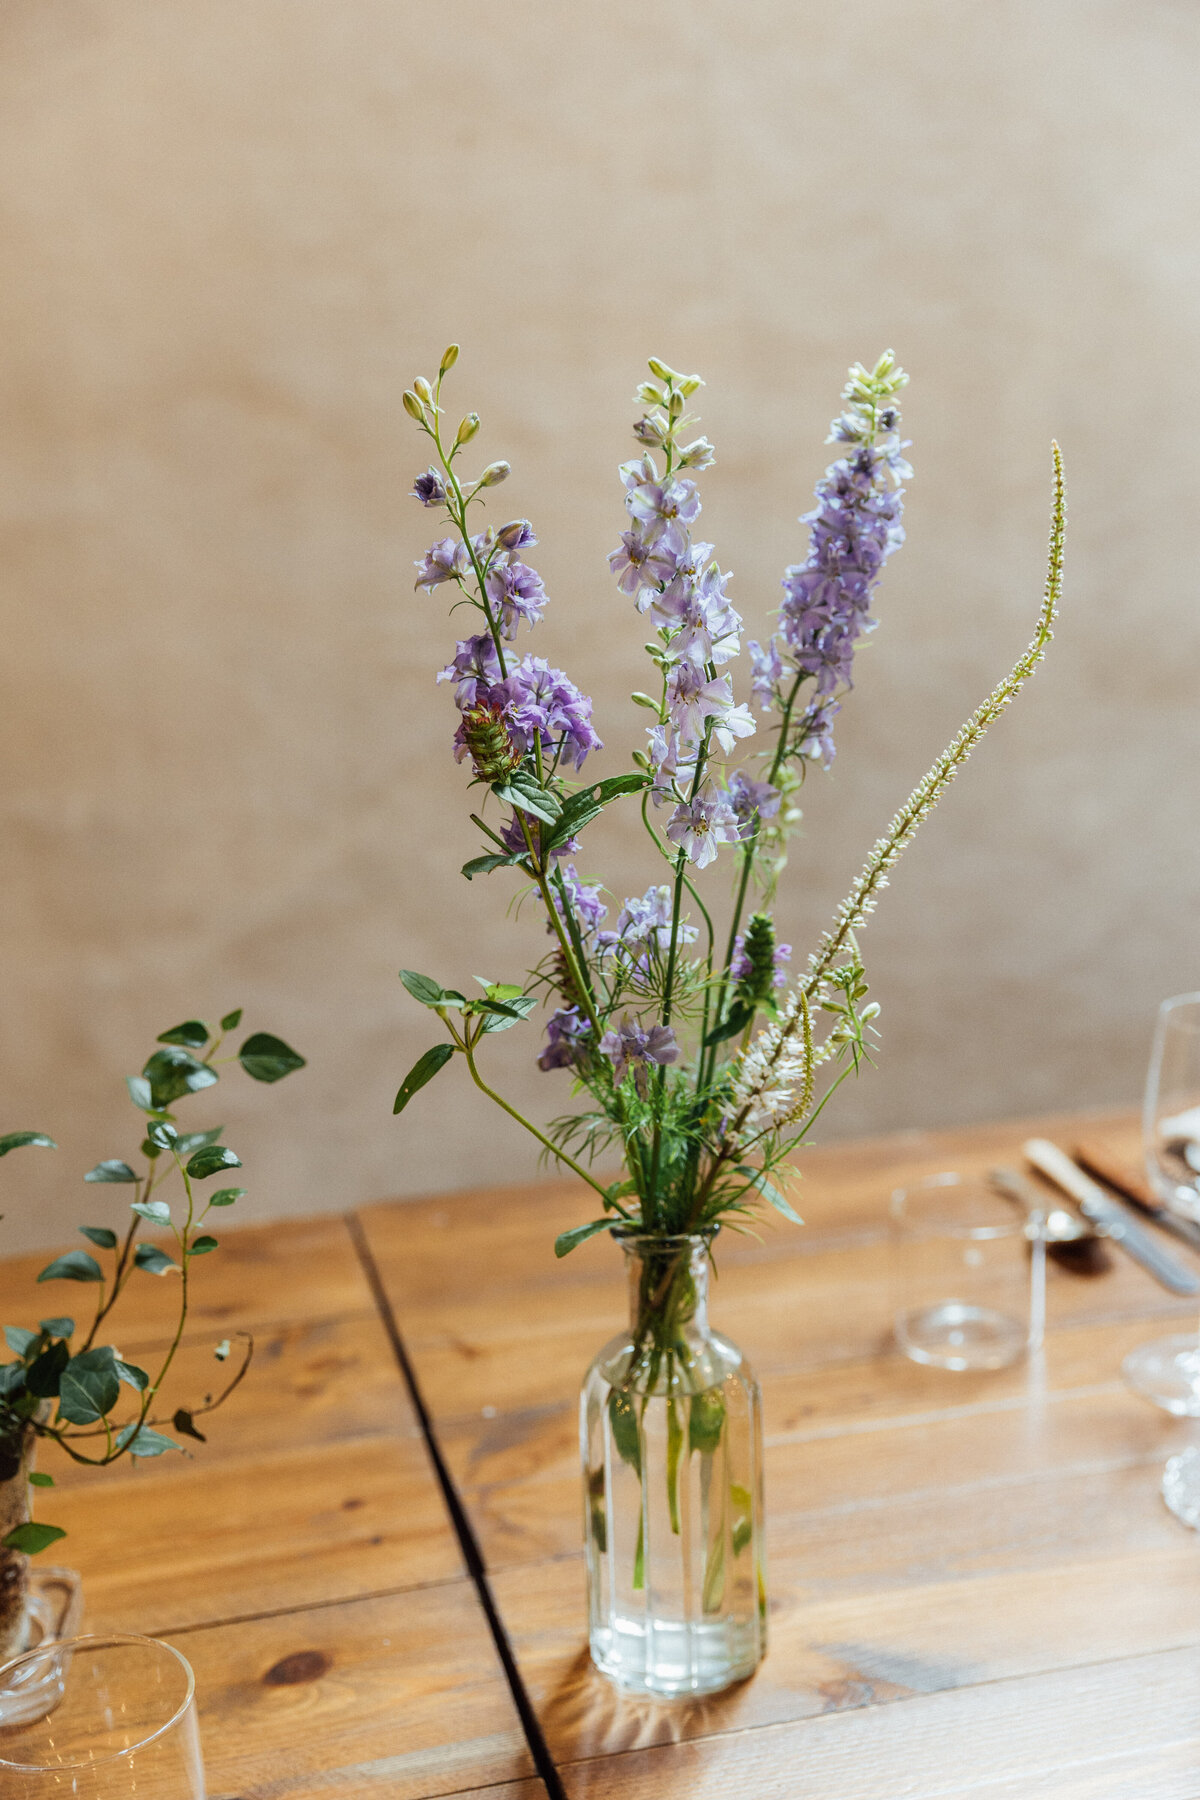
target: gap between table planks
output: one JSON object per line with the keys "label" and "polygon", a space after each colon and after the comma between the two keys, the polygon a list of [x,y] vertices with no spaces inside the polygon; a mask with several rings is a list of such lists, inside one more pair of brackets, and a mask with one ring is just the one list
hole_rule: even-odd
{"label": "gap between table planks", "polygon": [[[585,1190],[563,1184],[363,1209],[362,1224],[395,1309],[442,1448],[483,1548],[518,1661],[570,1794],[633,1794],[642,1780],[664,1794],[708,1792],[709,1752],[723,1794],[810,1793],[809,1786],[770,1786],[766,1742],[787,1725],[789,1752],[803,1759],[804,1731],[830,1710],[898,1713],[926,1695],[954,1689],[950,1717],[970,1735],[976,1700],[1001,1682],[1062,1680],[1092,1665],[1166,1653],[1200,1641],[1200,1558],[1195,1539],[1167,1515],[1157,1495],[1158,1465],[1187,1432],[1131,1398],[1119,1382],[1120,1356],[1155,1329],[1186,1329],[1195,1314],[1119,1256],[1108,1274],[1090,1281],[1053,1269],[1050,1339],[1041,1365],[985,1378],[917,1369],[890,1351],[885,1206],[890,1189],[945,1166],[971,1171],[1020,1159],[1020,1142],[1035,1131],[1065,1143],[1102,1134],[1132,1160],[1137,1136],[1131,1120],[1090,1116],[1031,1121],[884,1140],[809,1154],[799,1201],[807,1231],[770,1230],[764,1243],[724,1240],[713,1318],[744,1346],[764,1381],[774,1649],[753,1683],[708,1704],[657,1709],[623,1702],[592,1672],[585,1656],[574,1410],[578,1380],[591,1355],[624,1319],[623,1283],[609,1244],[600,1239],[556,1265],[552,1236],[594,1210]],[[992,1791],[983,1768],[960,1786],[926,1786],[900,1756],[889,1787],[876,1767],[870,1797]],[[692,1739],[695,1755],[678,1760],[681,1783],[649,1745]],[[1195,1793],[1168,1771],[1137,1800]],[[735,1737],[746,1757],[744,1786],[726,1752]]]}
{"label": "gap between table planks", "polygon": [[[309,1800],[336,1792],[411,1800],[483,1790],[502,1800],[544,1800],[511,1695],[429,1462],[426,1446],[344,1219],[306,1219],[225,1232],[220,1253],[197,1269],[188,1336],[163,1393],[163,1413],[199,1400],[226,1376],[212,1349],[219,1336],[252,1330],[257,1344],[250,1374],[221,1410],[199,1422],[209,1442],[163,1458],[106,1471],[81,1469],[50,1445],[40,1461],[58,1485],[37,1495],[39,1514],[69,1529],[60,1554],[83,1575],[87,1630],[118,1629],[169,1636],[195,1665],[210,1791],[250,1800]],[[138,1274],[113,1316],[113,1334],[128,1357],[153,1365],[171,1324],[172,1278]],[[64,1283],[33,1285],[49,1253],[0,1263],[0,1317],[15,1321],[70,1309],[86,1319],[89,1289]]]}

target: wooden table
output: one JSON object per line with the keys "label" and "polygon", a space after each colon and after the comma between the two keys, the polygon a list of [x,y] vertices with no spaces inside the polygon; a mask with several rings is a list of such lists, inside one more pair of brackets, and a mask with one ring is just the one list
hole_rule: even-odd
{"label": "wooden table", "polygon": [[[65,1472],[52,1508],[86,1584],[90,1623],[170,1636],[196,1665],[211,1795],[251,1800],[485,1795],[492,1800],[707,1800],[1200,1800],[1200,1542],[1168,1514],[1157,1492],[1161,1462],[1191,1431],[1129,1396],[1118,1375],[1124,1352],[1161,1328],[1186,1329],[1194,1312],[1123,1259],[1092,1280],[1052,1268],[1047,1349],[1037,1364],[985,1376],[952,1375],[908,1364],[890,1344],[885,1200],[893,1187],[923,1173],[1015,1161],[1031,1125],[1020,1122],[956,1133],[918,1134],[806,1154],[801,1206],[809,1225],[723,1243],[713,1317],[752,1357],[765,1393],[771,1652],[755,1680],[716,1700],[667,1707],[622,1701],[590,1668],[584,1643],[575,1407],[580,1372],[624,1316],[623,1280],[611,1244],[596,1240],[559,1265],[550,1251],[555,1232],[591,1215],[586,1190],[557,1184],[370,1207],[347,1219],[324,1218],[235,1232],[202,1272],[178,1398],[209,1385],[213,1337],[248,1326],[260,1341],[252,1372],[195,1453],[96,1478]],[[129,1355],[161,1335],[170,1295],[149,1276],[120,1346]],[[34,1317],[30,1283],[43,1257],[0,1265],[4,1319]],[[1127,1118],[1098,1126],[1133,1157],[1137,1134]],[[1071,1145],[1084,1122],[1053,1118],[1037,1128]]]}

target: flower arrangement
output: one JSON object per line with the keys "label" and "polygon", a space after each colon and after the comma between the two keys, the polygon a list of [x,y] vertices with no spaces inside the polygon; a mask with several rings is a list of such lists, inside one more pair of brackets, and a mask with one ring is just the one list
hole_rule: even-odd
{"label": "flower arrangement", "polygon": [[[600,1196],[601,1216],[558,1236],[557,1255],[610,1226],[669,1239],[741,1223],[764,1202],[796,1220],[787,1192],[794,1153],[842,1080],[872,1058],[876,1015],[856,941],[895,862],[979,740],[1033,673],[1051,636],[1061,582],[1065,507],[1057,444],[1049,577],[1032,644],[964,725],[894,817],[796,981],[787,986],[791,947],[778,941],[771,912],[806,774],[833,761],[835,720],[851,688],[855,650],[875,625],[871,603],[886,561],[902,543],[903,482],[912,475],[900,433],[899,397],[908,379],[889,350],[872,368],[853,366],[829,438],[840,452],[817,486],[806,558],[785,570],[778,628],[767,643],[749,642],[752,705],[769,721],[765,746],[738,768],[730,760],[759,730],[751,705],[735,696],[730,668],[741,651],[742,623],[711,544],[699,540],[700,476],[715,456],[687,406],[703,383],[652,358],[636,396],[638,456],[620,467],[627,526],[608,560],[618,591],[648,628],[649,683],[631,699],[651,716],[630,772],[589,784],[577,778],[599,743],[591,701],[559,667],[519,649],[519,632],[541,624],[549,598],[526,554],[538,541],[526,518],[477,529],[471,513],[512,471],[501,459],[468,480],[460,464],[481,423],[471,411],[452,432],[440,395],[459,352],[451,345],[433,382],[420,377],[404,397],[405,407],[435,455],[413,495],[450,527],[418,562],[417,590],[446,589],[478,615],[479,630],[460,641],[438,680],[452,684],[458,715],[453,752],[484,796],[472,818],[487,844],[461,871],[469,879],[511,869],[538,896],[551,946],[522,984],[486,983],[474,998],[408,969],[401,976],[411,995],[437,1015],[448,1034],[413,1067],[395,1098],[396,1113],[450,1060],[461,1056],[474,1083]],[[479,1066],[485,1038],[519,1024],[545,1002],[551,1006],[538,1066],[569,1071],[587,1104],[540,1129],[498,1094]],[[611,915],[602,887],[578,873],[581,833],[607,806],[637,805],[660,875]],[[721,925],[697,881],[724,854],[731,864],[733,904]],[[618,1180],[599,1180],[594,1161],[612,1153],[625,1165]]]}
{"label": "flower arrangement", "polygon": [[[241,1167],[238,1155],[222,1141],[223,1127],[184,1131],[174,1115],[178,1102],[217,1083],[221,1065],[235,1062],[256,1082],[272,1084],[305,1066],[305,1060],[277,1036],[259,1031],[247,1037],[235,1055],[218,1055],[226,1035],[241,1024],[241,1008],[222,1017],[218,1028],[193,1018],[163,1033],[139,1075],[126,1078],[130,1098],[144,1119],[142,1174],[121,1157],[102,1160],[84,1175],[85,1183],[132,1188],[131,1217],[121,1233],[106,1225],[82,1225],[79,1231],[110,1263],[106,1269],[90,1251],[72,1250],[48,1263],[37,1282],[69,1281],[95,1290],[95,1312],[85,1329],[66,1316],[45,1317],[34,1327],[4,1326],[4,1338],[15,1359],[0,1365],[0,1662],[16,1647],[23,1622],[28,1558],[65,1536],[61,1528],[29,1518],[28,1487],[51,1488],[53,1477],[32,1467],[38,1440],[52,1441],[76,1463],[105,1467],[125,1457],[148,1458],[183,1449],[178,1437],[206,1441],[195,1420],[219,1407],[238,1386],[250,1364],[254,1342],[245,1332],[235,1369],[218,1394],[159,1416],[160,1393],[184,1334],[194,1262],[220,1248],[206,1224],[212,1210],[233,1207],[247,1192],[239,1186],[202,1187],[215,1177]],[[170,1341],[153,1374],[127,1360],[99,1335],[132,1279],[141,1274],[178,1277],[178,1319]],[[45,1132],[17,1131],[0,1136],[0,1157],[23,1147],[58,1147]],[[139,1236],[146,1224],[170,1234],[174,1253]],[[182,1189],[182,1204],[173,1205],[162,1195],[174,1176]],[[214,1348],[218,1364],[231,1358],[231,1343],[225,1339]],[[119,1417],[123,1392],[131,1402],[127,1417]]]}

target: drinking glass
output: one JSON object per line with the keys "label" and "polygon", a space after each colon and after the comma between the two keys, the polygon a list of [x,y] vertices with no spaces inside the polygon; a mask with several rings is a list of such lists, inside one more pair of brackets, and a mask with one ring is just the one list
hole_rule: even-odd
{"label": "drinking glass", "polygon": [[75,1800],[204,1800],[205,1793],[191,1668],[183,1656],[163,1642],[135,1636],[116,1634],[60,1640],[30,1651],[0,1669],[0,1695],[36,1690],[41,1696],[36,1718],[0,1729],[0,1794],[34,1800],[71,1796]]}
{"label": "drinking glass", "polygon": [[894,1327],[898,1345],[912,1361],[957,1371],[990,1370],[1008,1366],[1042,1345],[1045,1313],[1045,1234],[1040,1214],[1027,1214],[980,1179],[944,1171],[893,1193],[890,1208],[895,1242],[896,1304]]}
{"label": "drinking glass", "polygon": [[[1154,1191],[1173,1212],[1192,1219],[1200,1219],[1200,992],[1169,997],[1159,1008],[1148,1072],[1143,1113],[1143,1133],[1146,1175]],[[1200,1417],[1200,1337],[1195,1330],[1154,1339],[1131,1352],[1122,1365],[1123,1377],[1134,1391],[1174,1416]],[[1170,1458],[1164,1469],[1162,1489],[1167,1506],[1185,1523],[1200,1530],[1200,1451],[1193,1446]]]}

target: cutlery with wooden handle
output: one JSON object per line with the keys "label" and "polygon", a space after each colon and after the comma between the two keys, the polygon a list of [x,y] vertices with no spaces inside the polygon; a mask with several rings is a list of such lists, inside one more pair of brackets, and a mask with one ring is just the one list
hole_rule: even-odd
{"label": "cutlery with wooden handle", "polygon": [[1200,1293],[1200,1279],[1160,1245],[1129,1209],[1098,1186],[1062,1149],[1045,1139],[1031,1139],[1022,1147],[1027,1160],[1077,1202],[1084,1215],[1170,1291],[1184,1295]]}

